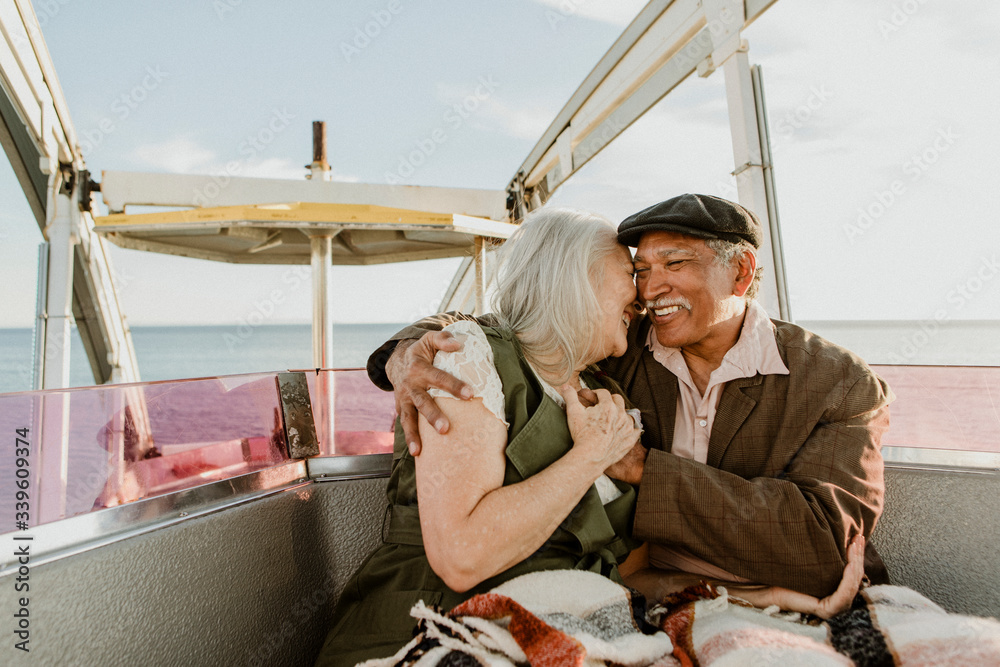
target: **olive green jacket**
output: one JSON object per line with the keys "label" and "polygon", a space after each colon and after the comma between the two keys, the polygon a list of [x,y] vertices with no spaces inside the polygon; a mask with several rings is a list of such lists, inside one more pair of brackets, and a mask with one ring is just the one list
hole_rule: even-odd
{"label": "olive green jacket", "polygon": [[[316,665],[352,665],[361,660],[391,655],[411,638],[414,622],[408,612],[417,599],[449,609],[467,599],[524,573],[555,569],[586,569],[621,582],[616,566],[636,544],[627,537],[637,497],[632,485],[616,482],[623,495],[604,506],[593,485],[543,546],[523,561],[462,594],[451,590],[432,570],[426,558],[420,528],[415,463],[408,451],[397,421],[393,467],[387,490],[390,514],[382,545],[371,555],[347,585],[335,613],[335,623]],[[568,452],[572,444],[564,410],[547,396],[523,358],[515,338],[503,330],[483,327],[493,351],[495,366],[502,381],[508,430],[504,485],[515,484],[545,469]]]}

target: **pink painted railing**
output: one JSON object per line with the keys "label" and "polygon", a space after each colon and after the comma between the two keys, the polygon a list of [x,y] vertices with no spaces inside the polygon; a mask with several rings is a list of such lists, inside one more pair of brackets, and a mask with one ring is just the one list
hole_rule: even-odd
{"label": "pink painted railing", "polygon": [[[288,460],[288,448],[277,373],[256,374],[0,395],[0,506],[14,512],[10,525],[0,525],[0,533],[17,529],[20,520],[29,526],[176,491],[265,468]],[[897,397],[891,408],[891,429],[882,444],[892,446],[1000,453],[1000,367],[878,366],[874,370],[887,380]],[[305,371],[321,457],[392,452],[395,411],[392,395],[371,385],[364,370]],[[333,437],[326,416],[332,393]]]}
{"label": "pink painted railing", "polygon": [[[317,431],[320,441],[320,454],[325,456],[367,454],[392,452],[395,415],[395,407],[392,393],[382,391],[372,384],[363,369],[337,370],[306,371]],[[329,386],[332,382],[334,401],[334,437],[330,439],[328,427],[322,422],[323,410],[319,408],[323,403],[317,392]]]}
{"label": "pink painted railing", "polygon": [[1000,367],[920,366],[879,366],[873,367],[876,372],[887,381],[897,398],[890,408],[891,427],[882,445],[1000,453]]}
{"label": "pink painted railing", "polygon": [[[18,520],[29,526],[184,489],[274,466],[289,459],[285,419],[278,384],[278,372],[187,380],[116,385],[0,395],[0,507],[24,512],[7,525],[0,523],[0,533],[18,529]],[[336,429],[331,439],[324,423],[316,421],[322,456],[391,452],[394,411],[392,395],[372,386],[363,370],[308,372],[311,391],[319,380],[333,385]]]}

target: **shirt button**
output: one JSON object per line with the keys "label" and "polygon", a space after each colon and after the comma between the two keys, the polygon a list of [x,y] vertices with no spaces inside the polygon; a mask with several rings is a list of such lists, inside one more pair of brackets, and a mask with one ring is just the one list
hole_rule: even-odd
{"label": "shirt button", "polygon": [[699,421],[699,425],[703,427],[707,426],[707,420],[702,419],[702,420]]}

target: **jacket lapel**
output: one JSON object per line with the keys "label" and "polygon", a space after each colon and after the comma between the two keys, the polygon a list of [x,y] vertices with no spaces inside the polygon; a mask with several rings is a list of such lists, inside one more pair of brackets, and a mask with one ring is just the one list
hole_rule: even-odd
{"label": "jacket lapel", "polygon": [[644,423],[659,424],[659,442],[662,449],[668,452],[672,451],[672,445],[678,396],[678,381],[676,376],[655,360],[652,354],[647,352],[642,355],[641,364],[646,375],[654,409],[651,414],[643,416]]}
{"label": "jacket lapel", "polygon": [[727,382],[720,400],[712,427],[706,464],[713,467],[720,467],[721,462],[735,435],[756,405],[761,393],[764,376],[758,374],[751,378],[740,378]]}

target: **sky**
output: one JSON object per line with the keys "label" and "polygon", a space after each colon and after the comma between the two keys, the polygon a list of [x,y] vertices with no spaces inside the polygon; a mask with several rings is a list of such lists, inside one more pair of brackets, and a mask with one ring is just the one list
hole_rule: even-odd
{"label": "sky", "polygon": [[[311,121],[327,121],[328,156],[336,180],[384,184],[408,153],[440,127],[448,136],[405,184],[503,189],[565,102],[644,4],[633,0],[511,0],[506,3],[393,0],[347,2],[235,0],[153,3],[47,0],[34,3],[89,169],[214,174],[236,159],[242,176],[301,179],[311,158]],[[780,0],[745,32],[751,61],[763,67],[792,315],[797,320],[927,320],[935,318],[1000,320],[1000,189],[992,183],[1000,131],[994,118],[1000,99],[1000,7],[985,0],[946,3],[941,0],[845,0],[833,3]],[[684,191],[736,198],[722,70],[706,78],[690,77],[556,192],[551,204],[590,210],[615,220]],[[110,248],[125,314],[132,325],[233,324],[246,319],[292,268],[240,266],[119,249]],[[401,322],[436,311],[457,259],[366,267],[334,267],[334,319],[339,322]],[[9,166],[0,163],[0,327],[30,327],[34,317],[38,230]],[[307,280],[268,315],[271,323],[305,323],[311,319]],[[446,114],[487,80],[489,93],[458,128],[446,123]],[[259,150],[247,151],[247,142],[277,116],[288,124]]]}

